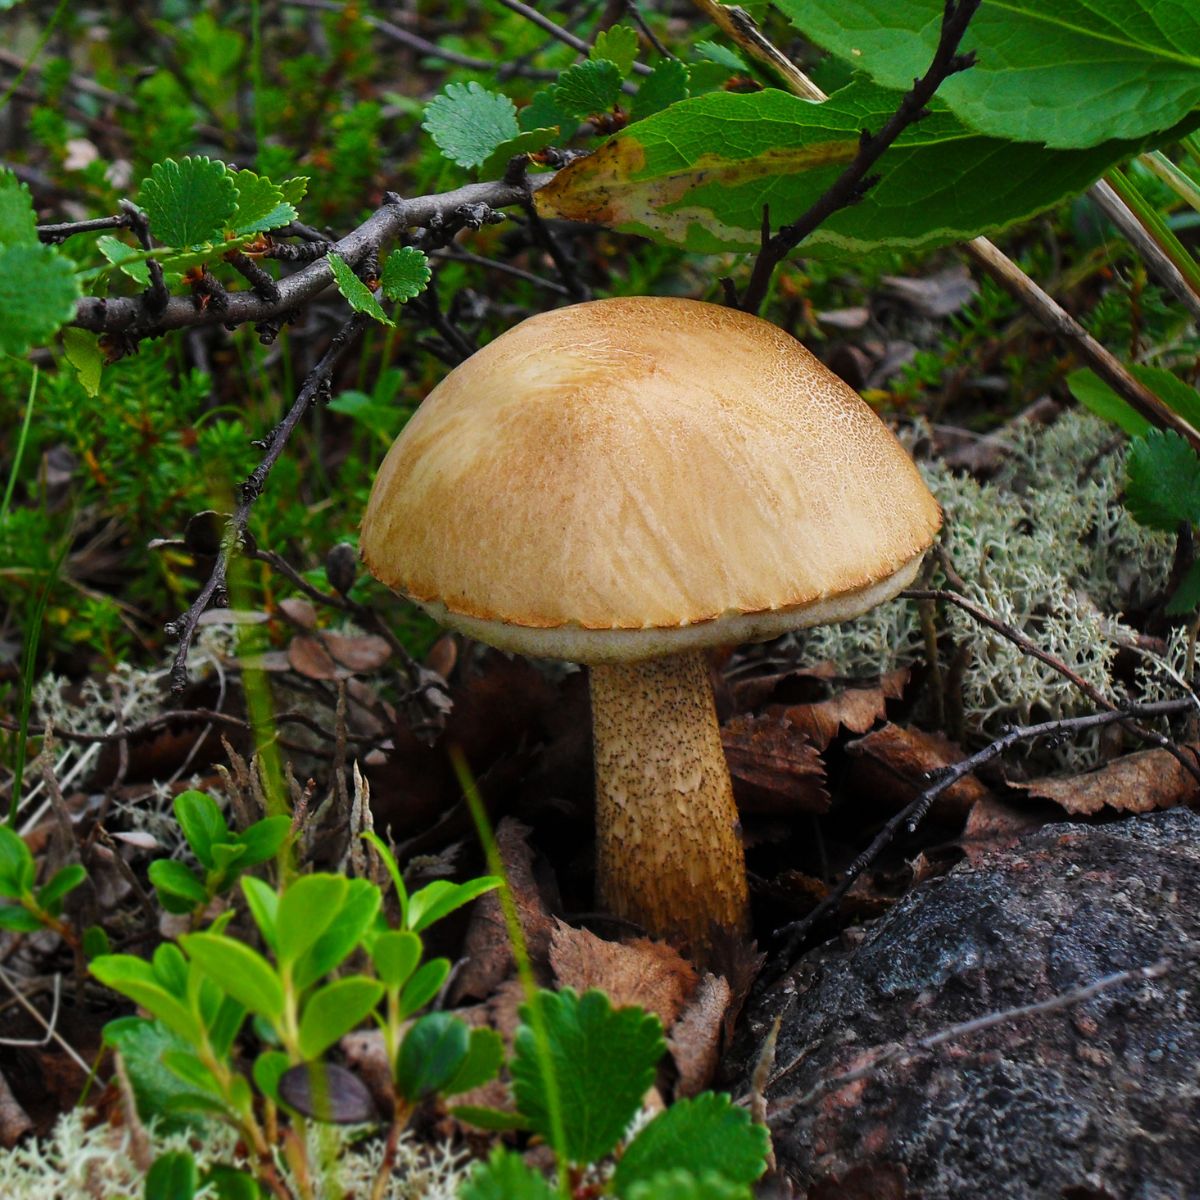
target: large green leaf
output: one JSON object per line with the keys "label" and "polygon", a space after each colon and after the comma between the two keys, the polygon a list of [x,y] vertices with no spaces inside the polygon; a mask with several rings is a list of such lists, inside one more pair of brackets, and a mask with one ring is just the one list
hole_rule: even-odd
{"label": "large green leaf", "polygon": [[269,964],[254,950],[230,937],[208,933],[184,935],[180,940],[189,957],[221,988],[249,1010],[270,1020],[280,1020],[284,1008],[284,994],[279,978]]}
{"label": "large green leaf", "polygon": [[72,262],[48,245],[32,244],[0,245],[0,353],[22,354],[32,347],[42,345],[62,326],[74,316],[79,289]]}
{"label": "large green leaf", "polygon": [[[987,0],[975,15],[961,47],[978,51],[977,65],[947,80],[938,92],[959,116],[982,133],[1063,148],[1089,147],[1114,138],[1132,139],[1163,132],[1187,116],[1200,102],[1200,6],[1184,0]],[[776,0],[780,7],[806,35],[890,87],[905,89],[928,68],[940,31],[944,0]]]}
{"label": "large green leaf", "polygon": [[[896,109],[901,95],[859,80],[819,105],[773,89],[753,94],[713,93],[684,101],[632,125],[589,157],[564,168],[536,197],[543,215],[598,222],[705,253],[759,247],[764,204],[776,228],[799,217],[835,180],[857,153],[861,129],[878,129]],[[881,245],[915,248],[954,243],[1015,224],[1085,188],[1110,165],[1140,148],[1140,143],[1110,141],[1089,150],[1058,151],[986,137],[972,131],[935,99],[929,116],[906,131],[878,163],[879,181],[860,203],[835,213],[804,242],[805,253],[857,253]]]}

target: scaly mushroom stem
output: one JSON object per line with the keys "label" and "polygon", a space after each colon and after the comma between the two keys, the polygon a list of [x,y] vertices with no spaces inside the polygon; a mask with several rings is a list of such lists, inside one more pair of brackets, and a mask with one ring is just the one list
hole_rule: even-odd
{"label": "scaly mushroom stem", "polygon": [[597,889],[607,909],[691,950],[703,960],[713,924],[743,933],[748,927],[748,898],[743,850],[738,835],[738,818],[719,732],[707,662],[700,652],[630,663],[593,665],[590,674],[596,777],[597,839]]}

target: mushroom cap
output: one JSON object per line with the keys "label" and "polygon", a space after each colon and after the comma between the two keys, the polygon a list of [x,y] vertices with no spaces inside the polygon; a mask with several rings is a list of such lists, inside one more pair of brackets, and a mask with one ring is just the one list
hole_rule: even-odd
{"label": "mushroom cap", "polygon": [[460,364],[433,390],[392,446],[376,478],[362,527],[362,557],[376,577],[429,610],[439,621],[488,643],[530,655],[588,662],[636,660],[705,646],[769,638],[793,628],[848,619],[893,596],[912,579],[941,522],[940,511],[903,447],[863,400],[787,333],[753,315],[693,300],[644,297],[607,299],[561,308],[527,319]]}

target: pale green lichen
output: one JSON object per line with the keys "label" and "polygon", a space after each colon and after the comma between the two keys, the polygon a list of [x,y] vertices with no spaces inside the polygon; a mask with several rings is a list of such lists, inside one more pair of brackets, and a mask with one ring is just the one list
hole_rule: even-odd
{"label": "pale green lichen", "polygon": [[[1113,428],[1086,413],[1069,412],[1048,428],[1027,428],[1012,435],[1003,469],[987,484],[934,462],[921,468],[945,512],[944,546],[968,600],[1026,636],[1115,703],[1129,698],[1110,677],[1117,646],[1134,641],[1132,631],[1122,623],[1122,613],[1163,588],[1172,557],[1173,538],[1138,526],[1121,504],[1124,450],[1112,445]],[[961,697],[969,729],[993,734],[1005,723],[1068,716],[1092,710],[1096,704],[1064,676],[954,606],[944,604],[940,617],[966,662]],[[916,604],[898,600],[841,626],[821,628],[799,635],[806,658],[831,660],[846,674],[865,676],[924,656],[924,643]],[[1074,743],[1059,755],[1064,764],[1082,765],[1087,747]],[[933,584],[946,586],[939,570]]]}

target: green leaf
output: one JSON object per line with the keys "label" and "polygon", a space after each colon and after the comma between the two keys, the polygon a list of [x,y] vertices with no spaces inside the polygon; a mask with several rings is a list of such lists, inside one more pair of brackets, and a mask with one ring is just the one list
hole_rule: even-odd
{"label": "green leaf", "polygon": [[193,962],[221,988],[250,1011],[276,1022],[282,1017],[284,1006],[283,989],[279,978],[268,962],[257,952],[230,937],[208,933],[182,935],[179,941]]}
{"label": "green leaf", "polygon": [[264,881],[251,877],[242,877],[241,884],[250,911],[267,946],[274,952],[276,948],[276,922],[279,903],[279,894]]}
{"label": "green leaf", "polygon": [[727,1095],[709,1092],[690,1099],[680,1100],[652,1120],[624,1150],[613,1178],[614,1190],[622,1196],[635,1184],[682,1164],[697,1175],[710,1171],[730,1181],[747,1185],[757,1179],[766,1168],[768,1137],[765,1129],[752,1123],[749,1112],[733,1104]]}
{"label": "green leaf", "polygon": [[[901,95],[858,81],[819,105],[770,88],[754,94],[714,93],[685,100],[626,128],[588,157],[563,168],[535,197],[542,215],[601,222],[623,231],[677,243],[692,251],[758,250],[764,204],[775,228],[797,218],[826,191],[857,153],[862,128],[880,128],[900,103]],[[1008,227],[1084,189],[1109,166],[1141,148],[1141,143],[1111,140],[1089,150],[1058,152],[983,136],[967,128],[936,98],[928,105],[930,115],[904,132],[879,162],[880,180],[859,203],[834,214],[803,242],[806,254],[856,254],[880,246],[920,248],[953,243]]]}
{"label": "green leaf", "polygon": [[471,1029],[467,1054],[454,1076],[440,1089],[443,1095],[450,1096],[464,1093],[482,1085],[496,1076],[504,1060],[505,1049],[503,1039],[497,1031],[484,1027]]}
{"label": "green leaf", "polygon": [[284,180],[278,185],[286,201],[297,208],[307,192],[309,178],[305,176],[296,176]]}
{"label": "green leaf", "polygon": [[55,916],[58,912],[60,903],[64,897],[84,883],[88,877],[86,868],[81,864],[72,864],[61,869],[44,885],[37,891],[36,898],[38,906]]}
{"label": "green leaf", "polygon": [[383,984],[362,976],[349,976],[333,982],[314,992],[305,1005],[300,1023],[299,1044],[301,1053],[306,1060],[317,1059],[331,1045],[365,1019],[376,1006],[383,995]]}
{"label": "green leaf", "polygon": [[1175,432],[1154,429],[1131,445],[1126,462],[1127,477],[1125,503],[1133,518],[1144,526],[1173,533],[1182,522],[1194,524],[1200,521],[1200,459],[1186,440]]}
{"label": "green leaf", "polygon": [[475,81],[466,84],[452,83],[426,106],[423,127],[446,157],[465,168],[482,165],[497,146],[516,137],[519,132],[515,107],[510,99],[486,89]]}
{"label": "green leaf", "polygon": [[675,59],[668,59],[657,65],[650,75],[643,78],[631,104],[631,120],[638,121],[687,98],[689,93],[689,71],[683,63]]}
{"label": "green leaf", "polygon": [[188,156],[179,161],[169,158],[153,166],[149,177],[142,181],[138,202],[148,216],[152,232],[159,241],[168,246],[186,248],[218,239],[236,210],[238,193],[234,179],[223,163],[204,156]]}
{"label": "green leaf", "polygon": [[286,198],[282,188],[271,181],[248,170],[239,170],[234,178],[237,191],[237,204],[236,211],[228,226],[233,232],[241,234],[263,232],[288,224],[298,216],[297,210]]}
{"label": "green leaf", "polygon": [[379,978],[389,989],[401,988],[408,981],[420,960],[422,953],[422,942],[415,933],[408,931],[386,931],[376,936],[371,947],[372,960]]}
{"label": "green leaf", "polygon": [[104,985],[125,996],[160,1020],[170,1030],[189,1043],[197,1044],[202,1034],[197,1019],[163,984],[149,964],[135,956],[118,954],[98,957],[89,964],[89,971]]}
{"label": "green leaf", "polygon": [[37,223],[31,195],[27,186],[19,180],[11,170],[4,168],[0,170],[0,247],[23,245],[34,246],[39,245],[36,229]]}
{"label": "green leaf", "polygon": [[151,1166],[146,1176],[143,1193],[145,1200],[193,1200],[198,1184],[198,1173],[194,1156],[188,1151],[169,1151],[159,1156]]}
{"label": "green leaf", "polygon": [[34,933],[42,929],[43,923],[37,915],[21,906],[14,904],[0,904],[0,928],[16,932]]}
{"label": "green leaf", "polygon": [[1165,606],[1166,615],[1181,616],[1190,614],[1200,607],[1200,561],[1192,563],[1179,585]]}
{"label": "green leaf", "polygon": [[589,54],[590,60],[606,60],[614,64],[623,78],[631,72],[638,51],[639,39],[637,31],[631,27],[617,24],[598,34]]}
{"label": "green leaf", "polygon": [[381,286],[388,299],[404,303],[418,295],[427,287],[432,275],[428,258],[422,251],[414,247],[404,247],[392,251],[386,260],[381,275]]}
{"label": "green leaf", "polygon": [[75,303],[80,294],[78,282],[71,261],[48,245],[31,245],[22,244],[0,248],[0,353],[19,355],[36,346],[44,345],[75,313]]}
{"label": "green leaf", "polygon": [[443,880],[435,880],[411,896],[408,909],[408,925],[414,932],[419,932],[485,893],[501,886],[501,880],[494,876],[484,876],[459,884]]}
{"label": "green leaf", "polygon": [[150,280],[148,263],[140,257],[143,252],[140,248],[131,247],[112,235],[103,235],[97,239],[96,246],[108,261],[119,268],[121,272],[141,286],[148,287]]}
{"label": "green leaf", "polygon": [[645,1093],[653,1082],[656,1066],[666,1048],[659,1019],[636,1007],[613,1010],[605,994],[592,989],[579,998],[571,988],[555,993],[540,991],[537,999],[546,1026],[548,1063],[542,1063],[527,1005],[521,1007],[522,1022],[514,1041],[515,1054],[510,1067],[517,1106],[534,1130],[550,1141],[554,1134],[545,1072],[548,1067],[557,1083],[566,1155],[574,1163],[594,1162],[612,1151],[640,1107]]}
{"label": "green leaf", "polygon": [[562,142],[569,141],[577,128],[578,122],[568,114],[559,110],[555,102],[553,89],[549,88],[535,93],[529,104],[518,111],[517,120],[521,131],[532,132],[544,128],[559,127]]}
{"label": "green leaf", "polygon": [[203,1186],[208,1189],[214,1200],[260,1200],[264,1193],[256,1180],[246,1172],[225,1165],[216,1165],[206,1171],[201,1181]]}
{"label": "green leaf", "polygon": [[356,276],[350,266],[337,253],[329,253],[326,259],[332,270],[336,285],[353,310],[363,313],[388,326],[393,326],[394,322],[388,317],[370,289]]}
{"label": "green leaf", "polygon": [[188,790],[175,797],[173,805],[174,814],[197,860],[206,868],[213,868],[212,844],[230,840],[230,831],[215,801],[206,793],[196,790]]}
{"label": "green leaf", "polygon": [[350,953],[359,946],[373,923],[381,903],[381,894],[377,886],[364,879],[348,880],[346,891],[335,919],[296,965],[293,973],[295,986],[302,990],[339,966]]}
{"label": "green leaf", "polygon": [[[1137,138],[1162,132],[1187,116],[1200,102],[1200,19],[1193,5],[1147,0],[1006,0],[982,5],[972,21],[960,49],[978,51],[977,65],[948,79],[938,92],[964,122],[991,136],[1067,148],[1089,147],[1112,138]],[[943,0],[863,0],[851,6],[840,0],[779,0],[778,7],[810,38],[891,88],[906,89],[929,67],[939,35]]]}
{"label": "green leaf", "polygon": [[676,1167],[634,1184],[626,1191],[616,1191],[621,1200],[753,1200],[753,1191],[748,1185],[733,1182],[712,1171],[694,1174],[688,1169]]}
{"label": "green leaf", "polygon": [[497,146],[482,165],[480,175],[485,179],[501,176],[507,166],[510,159],[519,154],[531,154],[555,143],[560,137],[560,127],[556,125],[551,127],[527,130]]}
{"label": "green leaf", "polygon": [[487,1162],[476,1164],[458,1191],[459,1200],[555,1200],[557,1194],[544,1177],[527,1165],[518,1153],[496,1146]]}
{"label": "green leaf", "polygon": [[63,344],[65,357],[75,369],[77,378],[87,395],[93,398],[98,396],[103,363],[103,356],[97,335],[84,330],[68,326],[62,329]]}
{"label": "green leaf", "polygon": [[710,40],[704,40],[696,43],[693,48],[696,54],[704,60],[722,66],[735,73],[747,73],[748,67],[744,60],[733,50]]}
{"label": "green leaf", "polygon": [[590,60],[572,66],[562,73],[553,89],[553,101],[556,108],[566,115],[580,118],[611,111],[620,94],[622,75],[616,65],[606,60]]}
{"label": "green leaf", "polygon": [[1200,393],[1197,389],[1166,369],[1139,364],[1134,364],[1129,367],[1130,372],[1170,408],[1195,427],[1200,428]]}
{"label": "green leaf", "polygon": [[121,1053],[139,1114],[145,1122],[158,1118],[168,1130],[179,1128],[184,1123],[173,1118],[168,1106],[174,1100],[189,1093],[191,1089],[163,1065],[163,1056],[169,1052],[187,1052],[188,1045],[160,1021],[133,1016],[119,1018],[105,1025],[103,1033],[104,1043]]}
{"label": "green leaf", "polygon": [[394,1069],[395,1086],[399,1095],[409,1101],[416,1101],[442,1091],[455,1077],[466,1063],[469,1047],[469,1029],[462,1019],[444,1011],[425,1015],[413,1023],[400,1047]]}
{"label": "green leaf", "polygon": [[291,828],[291,818],[283,814],[260,819],[234,838],[234,843],[244,848],[244,853],[238,863],[239,870],[246,870],[275,857],[288,836]]}
{"label": "green leaf", "polygon": [[105,929],[98,925],[92,925],[84,930],[82,938],[82,949],[86,958],[90,960],[111,953],[111,945]]}
{"label": "green leaf", "polygon": [[480,1128],[496,1132],[523,1130],[529,1128],[526,1120],[520,1114],[482,1106],[458,1105],[451,1108],[452,1114],[464,1122],[472,1124]]}
{"label": "green leaf", "polygon": [[183,864],[173,860],[157,860],[149,865],[148,875],[164,908],[170,913],[181,914],[191,913],[197,906],[208,903],[209,895],[202,882]]}
{"label": "green leaf", "polygon": [[408,928],[408,892],[398,865],[389,847],[372,831],[366,831],[360,835],[372,847],[383,863],[392,881],[400,907],[400,923],[403,928]]}
{"label": "green leaf", "polygon": [[287,1053],[275,1050],[267,1050],[259,1054],[255,1060],[251,1072],[256,1086],[261,1093],[277,1103],[279,1102],[279,1080],[292,1065]]}
{"label": "green leaf", "polygon": [[435,998],[449,976],[451,964],[447,958],[438,958],[429,961],[419,968],[402,991],[400,999],[400,1007],[402,1016],[406,1017],[418,1011]]}
{"label": "green leaf", "polygon": [[1142,436],[1152,428],[1151,423],[1137,412],[1090,369],[1082,367],[1066,377],[1066,384],[1074,398],[1085,407],[1098,416],[1113,423],[1132,437]]}
{"label": "green leaf", "polygon": [[0,824],[0,894],[16,900],[30,891],[35,876],[35,866],[31,853],[23,839],[9,826]]}
{"label": "green leaf", "polygon": [[343,876],[318,873],[295,879],[281,896],[276,915],[276,956],[281,966],[293,964],[310,949],[337,917],[349,883]]}

